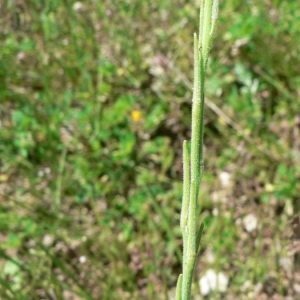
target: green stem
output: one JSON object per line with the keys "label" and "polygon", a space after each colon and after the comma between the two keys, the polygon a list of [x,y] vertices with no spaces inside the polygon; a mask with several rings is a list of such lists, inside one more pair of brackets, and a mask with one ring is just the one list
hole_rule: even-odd
{"label": "green stem", "polygon": [[[188,236],[187,241],[186,240],[183,242],[187,243],[187,248],[184,252],[185,257],[184,260],[185,264],[183,270],[183,277],[182,296],[183,300],[188,300],[190,294],[193,271],[196,255],[196,207],[197,203],[196,199],[197,191],[197,170],[199,163],[199,150],[198,152],[200,122],[201,122],[199,112],[200,112],[199,81],[199,58],[198,41],[197,36],[198,35],[194,34],[194,68],[195,66],[194,79],[193,104],[192,111],[192,129],[191,152],[191,170],[190,193],[189,199],[188,220],[187,232]],[[184,245],[184,250],[186,246]]]}
{"label": "green stem", "polygon": [[190,298],[193,275],[198,251],[203,229],[203,224],[197,232],[197,203],[199,192],[199,188],[203,172],[203,146],[204,124],[204,103],[205,99],[204,90],[206,69],[209,51],[216,25],[217,20],[219,0],[201,0],[200,5],[200,19],[199,38],[194,33],[194,81],[193,94],[192,117],[192,122],[191,155],[189,160],[188,150],[186,140],[183,144],[183,167],[184,171],[183,182],[183,199],[180,223],[183,240],[183,262],[182,275],[179,275],[176,292],[176,300],[189,300]]}
{"label": "green stem", "polygon": [[185,262],[187,247],[187,243],[188,237],[187,230],[188,210],[189,206],[190,186],[190,174],[189,165],[190,161],[188,149],[187,141],[184,141],[183,144],[183,194],[182,207],[180,224],[181,226],[181,230],[183,238],[183,274],[186,264],[186,260]]}
{"label": "green stem", "polygon": [[203,120],[201,120],[200,110],[201,108],[200,94],[199,73],[200,75],[199,60],[198,41],[196,33],[194,36],[194,62],[195,66],[194,83],[194,91],[192,113],[192,128],[191,151],[191,180],[190,199],[189,204],[188,227],[189,231],[188,232],[189,237],[188,240],[188,255],[191,256],[196,254],[196,207],[197,203],[196,199],[198,187],[199,167],[199,155],[200,133],[201,124]]}

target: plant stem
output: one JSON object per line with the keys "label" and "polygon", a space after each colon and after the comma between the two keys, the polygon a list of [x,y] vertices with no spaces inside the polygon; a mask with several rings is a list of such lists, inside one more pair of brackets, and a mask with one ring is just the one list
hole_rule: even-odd
{"label": "plant stem", "polygon": [[204,123],[204,90],[206,70],[209,51],[215,30],[217,20],[219,0],[201,0],[200,5],[199,39],[194,33],[194,79],[192,113],[192,124],[191,152],[190,159],[186,140],[183,144],[183,196],[180,223],[183,240],[183,263],[182,272],[178,279],[176,293],[176,300],[189,300],[190,298],[193,275],[199,246],[203,230],[203,223],[197,233],[197,203],[199,192],[199,188],[203,172],[203,145]]}
{"label": "plant stem", "polygon": [[182,205],[181,218],[180,222],[184,248],[183,249],[183,268],[185,268],[186,260],[185,262],[186,255],[188,235],[187,230],[187,225],[189,204],[190,186],[189,188],[190,180],[190,172],[189,167],[190,161],[188,149],[187,141],[184,141],[183,144],[183,196]]}

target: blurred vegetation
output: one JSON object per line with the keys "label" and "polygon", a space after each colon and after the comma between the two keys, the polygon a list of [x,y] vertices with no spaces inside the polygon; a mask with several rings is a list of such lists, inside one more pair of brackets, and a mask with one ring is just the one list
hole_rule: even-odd
{"label": "blurred vegetation", "polygon": [[[0,299],[172,299],[181,264],[181,238],[179,224],[182,187],[181,149],[183,140],[190,138],[191,85],[193,70],[193,33],[198,29],[198,4],[194,1],[89,0],[78,2],[71,0],[3,0],[0,5],[0,239]],[[217,299],[300,299],[299,239],[300,175],[300,92],[299,55],[300,14],[297,1],[259,0],[246,1],[228,0],[221,3],[219,23],[208,70],[205,128],[205,171],[200,197],[205,230],[202,245],[202,255],[196,268],[193,292],[195,299],[200,295],[198,281],[207,268],[223,271],[231,281],[225,294],[211,296]],[[246,220],[249,215],[257,221],[251,229],[247,228]]]}

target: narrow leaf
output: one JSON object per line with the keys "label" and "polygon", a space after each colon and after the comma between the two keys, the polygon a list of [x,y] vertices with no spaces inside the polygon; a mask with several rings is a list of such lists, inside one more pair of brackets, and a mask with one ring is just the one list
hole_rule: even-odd
{"label": "narrow leaf", "polygon": [[189,196],[190,190],[189,192],[190,179],[189,160],[190,162],[188,147],[186,139],[183,143],[183,198],[182,202],[181,219],[180,224],[181,222],[181,228],[183,232],[183,235],[186,230],[188,215],[189,200]]}
{"label": "narrow leaf", "polygon": [[201,223],[199,230],[197,234],[196,245],[197,252],[199,255],[200,248],[200,244],[203,233],[204,225],[205,224]]}
{"label": "narrow leaf", "polygon": [[177,281],[176,293],[175,300],[181,300],[182,298],[181,299],[182,291],[182,274],[180,274]]}

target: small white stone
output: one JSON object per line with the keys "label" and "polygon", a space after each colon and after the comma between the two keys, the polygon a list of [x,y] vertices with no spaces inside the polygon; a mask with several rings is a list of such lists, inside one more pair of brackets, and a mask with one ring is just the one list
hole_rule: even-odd
{"label": "small white stone", "polygon": [[17,58],[19,61],[24,60],[26,56],[25,52],[22,51],[18,53]]}
{"label": "small white stone", "polygon": [[81,2],[75,2],[73,5],[73,9],[77,12],[81,11],[83,8],[83,3]]}
{"label": "small white stone", "polygon": [[243,224],[247,232],[251,232],[255,230],[257,227],[258,221],[255,215],[251,213],[247,215],[246,215],[243,220]]}
{"label": "small white stone", "polygon": [[211,252],[213,251],[209,249],[207,250],[206,251],[205,256],[207,260],[207,262],[211,263],[211,264],[215,262],[215,256],[213,252]]}
{"label": "small white stone", "polygon": [[212,291],[213,291],[217,290],[221,292],[225,292],[227,288],[229,280],[228,279],[224,273],[220,272],[221,273],[217,273],[212,269],[208,269],[203,277],[202,276],[199,282],[200,290],[200,291],[203,297],[207,295]]}
{"label": "small white stone", "polygon": [[52,235],[48,234],[47,234],[43,237],[43,241],[42,242],[45,247],[47,247],[51,246],[54,240],[54,237]]}
{"label": "small white stone", "polygon": [[86,256],[80,256],[79,259],[80,264],[81,263],[85,263],[87,260]]}
{"label": "small white stone", "polygon": [[206,275],[207,280],[209,284],[210,290],[212,291],[216,290],[217,282],[217,276],[216,272],[212,269],[208,269],[210,270],[207,270]]}
{"label": "small white stone", "polygon": [[218,208],[214,208],[212,212],[213,216],[218,216],[219,215],[219,211]]}
{"label": "small white stone", "polygon": [[217,274],[216,290],[217,289],[221,292],[225,292],[227,289],[228,284],[229,280],[228,279],[224,273],[221,272]]}
{"label": "small white stone", "polygon": [[38,173],[38,177],[43,177],[44,175],[44,171],[42,170],[41,169]]}
{"label": "small white stone", "polygon": [[294,210],[292,202],[289,200],[288,199],[285,203],[285,210],[288,216],[292,216],[294,214]]}
{"label": "small white stone", "polygon": [[36,246],[36,242],[35,241],[31,239],[31,240],[28,241],[27,244],[28,247],[31,248],[35,246]]}
{"label": "small white stone", "polygon": [[65,47],[66,46],[69,44],[69,40],[66,38],[64,39],[62,39],[62,43]]}
{"label": "small white stone", "polygon": [[220,199],[220,192],[216,191],[215,191],[211,193],[211,198],[214,203],[218,203]]}
{"label": "small white stone", "polygon": [[279,259],[279,263],[282,268],[287,272],[288,272],[292,271],[293,267],[293,261],[292,257],[283,257]]}
{"label": "small white stone", "polygon": [[252,285],[250,280],[246,280],[248,281],[245,281],[243,285],[241,287],[241,291],[243,292],[248,291],[251,287]]}
{"label": "small white stone", "polygon": [[200,290],[200,291],[202,295],[203,296],[207,296],[210,292],[210,286],[207,278],[205,277],[207,276],[203,276],[203,278],[202,276],[199,282]]}
{"label": "small white stone", "polygon": [[154,77],[159,77],[163,75],[165,73],[164,69],[160,66],[158,65],[154,65],[156,66],[151,66],[150,70],[149,71],[150,74],[156,76]]}
{"label": "small white stone", "polygon": [[237,218],[235,222],[235,224],[236,226],[240,226],[242,222],[241,218]]}
{"label": "small white stone", "polygon": [[212,192],[211,194],[211,198],[214,203],[227,203],[228,201],[228,199],[226,191],[224,189],[220,189],[222,190]]}
{"label": "small white stone", "polygon": [[261,283],[257,283],[254,287],[253,293],[254,291],[255,295],[258,295],[260,293],[263,288],[263,284]]}
{"label": "small white stone", "polygon": [[48,175],[51,173],[51,169],[48,167],[47,166],[44,170],[44,173]]}
{"label": "small white stone", "polygon": [[295,291],[298,293],[300,293],[300,284],[296,283],[293,285]]}
{"label": "small white stone", "polygon": [[231,182],[231,174],[227,172],[223,171],[225,172],[221,172],[219,175],[219,178],[223,187],[229,187]]}

